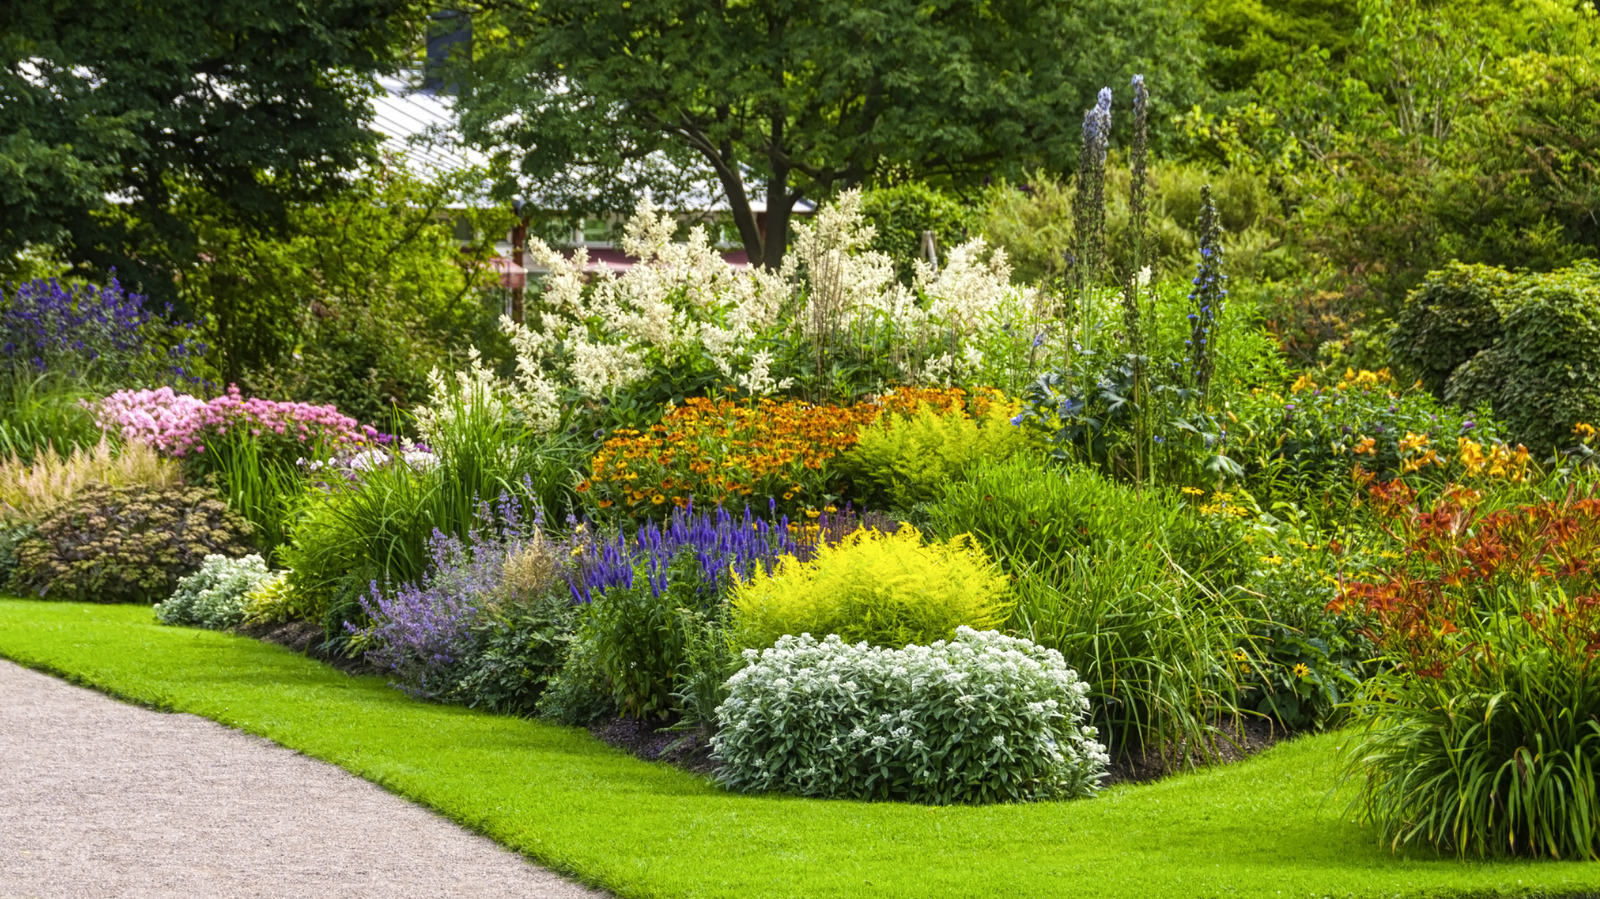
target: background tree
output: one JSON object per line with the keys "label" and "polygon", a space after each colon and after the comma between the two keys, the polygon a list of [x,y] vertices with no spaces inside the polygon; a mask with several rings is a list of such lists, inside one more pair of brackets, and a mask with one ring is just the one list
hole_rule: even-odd
{"label": "background tree", "polygon": [[371,74],[393,66],[412,42],[415,0],[321,0],[315,3],[283,3],[272,0],[156,0],[132,4],[106,0],[34,0],[0,4],[0,274],[41,247],[98,276],[115,267],[124,284],[161,301],[175,298],[174,279],[197,258],[193,230],[173,203],[176,193],[197,188],[213,196],[229,216],[259,228],[283,224],[285,203],[317,196],[370,155],[378,136],[363,125]]}
{"label": "background tree", "polygon": [[[1183,108],[1197,89],[1198,59],[1187,18],[1176,4],[1122,0],[798,0],[710,3],[681,0],[570,0],[561,3],[485,0],[478,10],[473,61],[459,100],[468,138],[496,153],[509,172],[500,190],[574,207],[586,202],[619,205],[695,161],[715,176],[750,259],[775,267],[785,253],[791,213],[799,198],[823,199],[889,168],[946,184],[964,184],[1037,166],[1063,172],[1073,165],[1080,117],[1100,86],[1125,84],[1135,71],[1145,71],[1173,106]],[[567,190],[573,171],[615,189],[608,197]],[[766,199],[765,230],[751,206],[757,196]]]}

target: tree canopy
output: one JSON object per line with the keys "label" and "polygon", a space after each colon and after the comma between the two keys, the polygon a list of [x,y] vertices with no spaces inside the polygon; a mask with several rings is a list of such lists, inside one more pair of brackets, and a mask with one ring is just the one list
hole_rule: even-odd
{"label": "tree canopy", "polygon": [[369,156],[379,136],[363,126],[371,73],[393,66],[412,41],[414,0],[320,0],[316,3],[284,3],[273,0],[153,0],[133,4],[107,0],[34,0],[0,5],[0,266],[29,249],[50,248],[95,272],[116,267],[126,284],[157,296],[171,297],[174,273],[157,261],[193,255],[193,234],[173,209],[172,198],[183,184],[208,191],[243,219],[269,223],[282,219],[285,202],[315,195]]}
{"label": "tree canopy", "polygon": [[[1076,157],[1081,116],[1100,87],[1125,85],[1134,72],[1145,71],[1154,84],[1167,85],[1172,107],[1185,108],[1199,68],[1187,18],[1176,4],[1115,0],[757,0],[737,3],[678,0],[566,0],[560,3],[485,0],[475,14],[474,53],[459,101],[467,137],[495,154],[508,172],[501,193],[518,194],[574,211],[588,204],[617,207],[642,190],[681,187],[683,173],[698,166],[714,175],[751,259],[775,267],[786,249],[790,214],[801,197],[819,200],[890,170],[957,186],[1037,167],[1068,171]],[[765,232],[751,205],[757,198],[766,201]],[[585,190],[571,180],[574,171],[602,190]]]}

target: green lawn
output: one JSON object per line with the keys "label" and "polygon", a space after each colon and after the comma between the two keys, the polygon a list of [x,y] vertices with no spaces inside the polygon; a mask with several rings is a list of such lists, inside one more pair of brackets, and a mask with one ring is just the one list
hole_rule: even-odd
{"label": "green lawn", "polygon": [[1339,734],[1297,740],[1243,763],[1143,786],[1115,788],[1092,800],[1016,806],[939,808],[730,795],[671,767],[638,761],[576,730],[413,701],[374,678],[354,678],[275,646],[218,633],[159,626],[146,608],[0,600],[0,655],[143,704],[195,713],[321,758],[439,811],[548,866],[624,896],[826,897],[1178,897],[1469,896],[1567,894],[1600,890],[1600,863],[1467,863],[1430,857],[1390,855],[1348,820],[1343,800],[1333,795]]}

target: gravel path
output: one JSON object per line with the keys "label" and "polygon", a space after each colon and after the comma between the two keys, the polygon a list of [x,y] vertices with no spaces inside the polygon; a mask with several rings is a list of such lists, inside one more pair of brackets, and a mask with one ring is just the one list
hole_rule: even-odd
{"label": "gravel path", "polygon": [[599,899],[601,895],[582,888],[425,809],[332,766],[202,718],[141,709],[0,660],[0,899],[99,897],[502,897],[533,899]]}

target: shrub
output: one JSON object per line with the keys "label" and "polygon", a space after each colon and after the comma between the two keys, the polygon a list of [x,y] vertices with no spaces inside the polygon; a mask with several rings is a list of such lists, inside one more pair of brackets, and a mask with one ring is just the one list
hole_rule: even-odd
{"label": "shrub", "polygon": [[617,708],[625,715],[637,718],[667,718],[673,710],[679,675],[688,659],[687,650],[689,635],[679,610],[698,611],[703,603],[699,580],[699,563],[691,551],[683,551],[671,562],[660,586],[642,570],[633,586],[614,586],[599,594],[585,609],[576,640],[590,645],[594,670],[602,677]]}
{"label": "shrub", "polygon": [[1466,856],[1506,853],[1557,858],[1600,858],[1600,796],[1594,759],[1600,758],[1600,609],[1600,499],[1549,502],[1481,514],[1471,493],[1458,490],[1425,510],[1407,486],[1390,483],[1371,486],[1372,507],[1399,539],[1403,554],[1393,571],[1348,585],[1338,601],[1374,615],[1385,670],[1372,680],[1354,706],[1367,721],[1350,757],[1350,775],[1362,784],[1357,803],[1363,819],[1377,824],[1381,840],[1394,846],[1425,843]]}
{"label": "shrub", "polygon": [[1508,297],[1516,277],[1500,268],[1452,262],[1441,270],[1430,273],[1423,283],[1409,294],[1400,312],[1390,339],[1391,356],[1398,367],[1420,379],[1423,387],[1440,397],[1455,370],[1499,339]]}
{"label": "shrub", "polygon": [[1443,391],[1446,399],[1461,405],[1490,404],[1512,435],[1543,457],[1562,447],[1575,425],[1600,420],[1600,313],[1600,267],[1584,265],[1574,269],[1547,274],[1522,276],[1510,301],[1498,341],[1456,369]]}
{"label": "shrub", "polygon": [[208,555],[197,572],[180,579],[171,597],[155,606],[156,618],[167,625],[188,625],[217,630],[232,628],[243,622],[246,616],[249,594],[263,582],[276,576],[267,567],[261,556],[252,554],[238,559],[217,555]]}
{"label": "shrub", "polygon": [[244,624],[258,623],[279,624],[308,618],[308,610],[304,608],[301,596],[295,592],[289,584],[287,572],[275,572],[256,583],[244,594]]}
{"label": "shrub", "polygon": [[974,416],[959,408],[940,413],[923,406],[913,414],[892,413],[880,417],[877,422],[860,430],[856,445],[839,458],[838,470],[853,483],[855,498],[868,505],[886,505],[903,511],[937,498],[949,482],[966,478],[981,460],[1001,461],[1034,448],[1028,432],[1009,421],[1015,410],[1008,404],[990,399]]}
{"label": "shrub", "polygon": [[19,588],[49,598],[79,601],[152,603],[171,595],[179,578],[197,570],[207,555],[243,556],[250,552],[250,525],[233,513],[213,491],[197,487],[110,487],[92,484],[55,507],[39,521],[36,532],[18,547],[18,566],[12,577]]}
{"label": "shrub", "polygon": [[965,240],[971,214],[958,200],[921,182],[911,181],[890,187],[871,189],[863,192],[861,198],[862,215],[874,231],[869,247],[890,257],[894,261],[897,277],[906,285],[912,284],[915,261],[926,261],[923,250],[923,232],[933,232],[940,258]]}
{"label": "shrub", "polygon": [[732,596],[733,638],[740,647],[768,647],[783,635],[837,635],[848,641],[895,647],[952,638],[960,625],[988,629],[1004,624],[1011,610],[1006,581],[979,546],[967,535],[958,536],[945,543],[927,543],[915,528],[906,524],[893,534],[861,529],[835,544],[820,544],[811,560],[783,557],[771,573],[759,567],[737,585]]}
{"label": "shrub", "polygon": [[75,448],[65,457],[49,452],[41,454],[30,464],[15,455],[0,462],[0,519],[19,521],[37,521],[49,508],[71,498],[79,491],[95,484],[116,487],[137,486],[161,489],[175,487],[181,479],[178,467],[143,444],[133,443],[119,448],[104,437],[91,448]]}
{"label": "shrub", "polygon": [[47,371],[36,376],[0,380],[0,458],[16,457],[29,464],[45,452],[66,453],[74,449],[91,447],[102,438],[103,432],[84,403],[96,399],[99,394],[80,378]]}
{"label": "shrub", "polygon": [[825,505],[828,493],[827,462],[856,443],[858,431],[886,411],[912,411],[925,402],[943,411],[963,406],[967,396],[963,390],[909,389],[845,407],[763,399],[746,406],[731,400],[689,399],[646,432],[620,428],[591,459],[590,476],[577,489],[591,493],[598,509],[616,508],[634,515],[662,515],[672,507],[727,505],[733,507],[752,501],[770,501],[784,513]]}
{"label": "shrub", "polygon": [[749,665],[731,678],[729,698],[717,710],[719,729],[712,745],[723,765],[717,779],[727,788],[749,792],[777,791],[828,798],[888,799],[941,804],[1060,799],[1088,795],[1095,791],[1108,759],[1092,728],[1083,725],[1089,709],[1088,691],[1057,653],[1025,641],[962,627],[952,641],[895,650],[845,644],[837,638],[785,637],[769,650],[745,652]]}
{"label": "shrub", "polygon": [[970,533],[1015,579],[1012,630],[1060,653],[1088,686],[1096,723],[1115,755],[1166,753],[1181,742],[1197,754],[1212,744],[1211,722],[1234,705],[1233,649],[1243,626],[1229,589],[1243,574],[1237,558],[1239,535],[1225,524],[1189,515],[1169,494],[1123,486],[1086,467],[1047,468],[1037,460],[1019,456],[1007,463],[980,466],[971,481],[954,484],[930,511],[933,529],[940,534]]}

